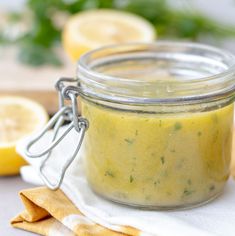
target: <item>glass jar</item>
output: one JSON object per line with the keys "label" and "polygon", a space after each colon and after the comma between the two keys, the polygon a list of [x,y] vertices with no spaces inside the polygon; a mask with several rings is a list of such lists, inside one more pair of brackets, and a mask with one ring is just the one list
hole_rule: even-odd
{"label": "glass jar", "polygon": [[89,127],[84,135],[82,150],[87,181],[94,192],[103,197],[116,202],[142,208],[165,209],[185,208],[205,203],[213,199],[221,193],[229,176],[232,140],[235,85],[235,57],[229,53],[209,46],[191,43],[158,42],[151,44],[126,44],[101,48],[90,52],[81,57],[78,63],[77,82],[76,90],[81,98],[81,115],[89,122]]}

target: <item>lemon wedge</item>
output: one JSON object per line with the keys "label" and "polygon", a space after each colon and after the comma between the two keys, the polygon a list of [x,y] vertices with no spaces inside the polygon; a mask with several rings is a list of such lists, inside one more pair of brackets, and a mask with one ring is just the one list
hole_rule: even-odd
{"label": "lemon wedge", "polygon": [[15,149],[17,141],[24,137],[37,131],[43,127],[48,120],[48,116],[44,108],[39,104],[31,100],[22,97],[10,96],[0,96],[0,175],[13,175],[19,173],[19,168],[26,162],[17,154]]}
{"label": "lemon wedge", "polygon": [[73,60],[77,60],[80,56],[82,54],[92,49],[102,46],[112,44],[131,42],[150,42],[155,40],[156,36],[155,29],[148,21],[141,17],[136,15],[120,11],[114,10],[103,9],[97,10],[91,10],[76,14],[71,17],[65,25],[62,34],[62,40],[63,46],[65,50],[71,58]]}

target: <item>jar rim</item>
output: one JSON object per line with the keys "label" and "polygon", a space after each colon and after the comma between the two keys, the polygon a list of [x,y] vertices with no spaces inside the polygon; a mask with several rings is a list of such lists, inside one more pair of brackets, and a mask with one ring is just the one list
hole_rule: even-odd
{"label": "jar rim", "polygon": [[[91,51],[81,56],[80,60],[78,61],[77,72],[78,81],[81,87],[81,92],[83,95],[107,101],[126,103],[132,104],[133,103],[147,104],[164,103],[177,103],[181,102],[190,103],[196,103],[206,99],[213,100],[220,99],[223,97],[227,97],[233,94],[235,90],[235,56],[228,51],[204,44],[188,42],[166,41],[158,41],[151,43],[128,43],[105,46]],[[102,54],[108,53],[112,56],[115,56],[115,51],[116,49],[119,56],[126,51],[127,53],[136,52],[138,48],[151,52],[151,50],[158,48],[174,48],[175,50],[170,51],[168,55],[173,54],[178,50],[182,53],[187,53],[183,56],[190,56],[189,52],[194,52],[198,51],[199,56],[203,57],[203,52],[207,52],[216,58],[209,58],[216,63],[224,64],[225,68],[220,72],[197,78],[189,78],[180,82],[181,89],[196,87],[211,86],[211,89],[207,89],[207,92],[201,93],[197,90],[191,93],[185,94],[181,96],[163,97],[159,96],[153,97],[136,96],[127,89],[126,94],[120,93],[120,89],[124,86],[127,86],[135,88],[139,86],[147,88],[147,85],[152,85],[148,81],[133,79],[102,73],[94,69],[94,65],[93,61],[98,58],[97,53],[102,58]],[[110,87],[103,86],[108,80]],[[121,85],[116,90],[112,90],[116,85]]]}

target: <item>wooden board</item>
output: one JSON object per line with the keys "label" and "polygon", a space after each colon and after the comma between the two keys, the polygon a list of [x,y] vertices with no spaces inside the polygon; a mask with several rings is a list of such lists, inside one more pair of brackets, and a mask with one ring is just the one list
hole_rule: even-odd
{"label": "wooden board", "polygon": [[66,59],[64,59],[65,65],[62,67],[51,67],[47,66],[41,67],[32,67],[23,65],[16,61],[16,49],[12,48],[0,48],[0,95],[18,95],[28,97],[33,99],[41,103],[47,110],[51,115],[58,109],[57,96],[54,86],[55,82],[62,76],[71,77],[75,76],[76,69],[76,65],[71,63],[63,54],[62,57]]}

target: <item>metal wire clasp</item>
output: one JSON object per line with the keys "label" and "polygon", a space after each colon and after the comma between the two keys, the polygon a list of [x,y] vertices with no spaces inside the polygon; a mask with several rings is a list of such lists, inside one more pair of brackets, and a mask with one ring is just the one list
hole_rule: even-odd
{"label": "metal wire clasp", "polygon": [[[31,158],[38,158],[46,155],[45,160],[44,158],[39,167],[39,174],[43,181],[50,189],[55,190],[59,188],[63,180],[66,171],[72,162],[75,158],[80,148],[86,131],[88,127],[88,122],[84,117],[79,116],[77,102],[77,96],[79,95],[79,91],[78,87],[74,86],[68,86],[66,87],[64,83],[69,82],[77,82],[77,80],[70,78],[62,78],[57,81],[55,86],[58,92],[59,100],[59,105],[60,109],[50,120],[44,128],[35,136],[29,142],[26,146],[25,154]],[[66,161],[62,169],[60,174],[59,179],[56,183],[52,183],[44,173],[43,170],[46,165],[46,163],[51,156],[52,151],[64,138],[73,128],[79,133],[78,143],[73,153]],[[31,147],[43,137],[48,130],[53,129],[53,135],[51,144],[44,150],[38,153],[33,153],[30,151]],[[70,122],[64,131],[59,135],[59,130],[65,122]],[[68,100],[72,103],[69,105],[65,105],[65,100]]]}

